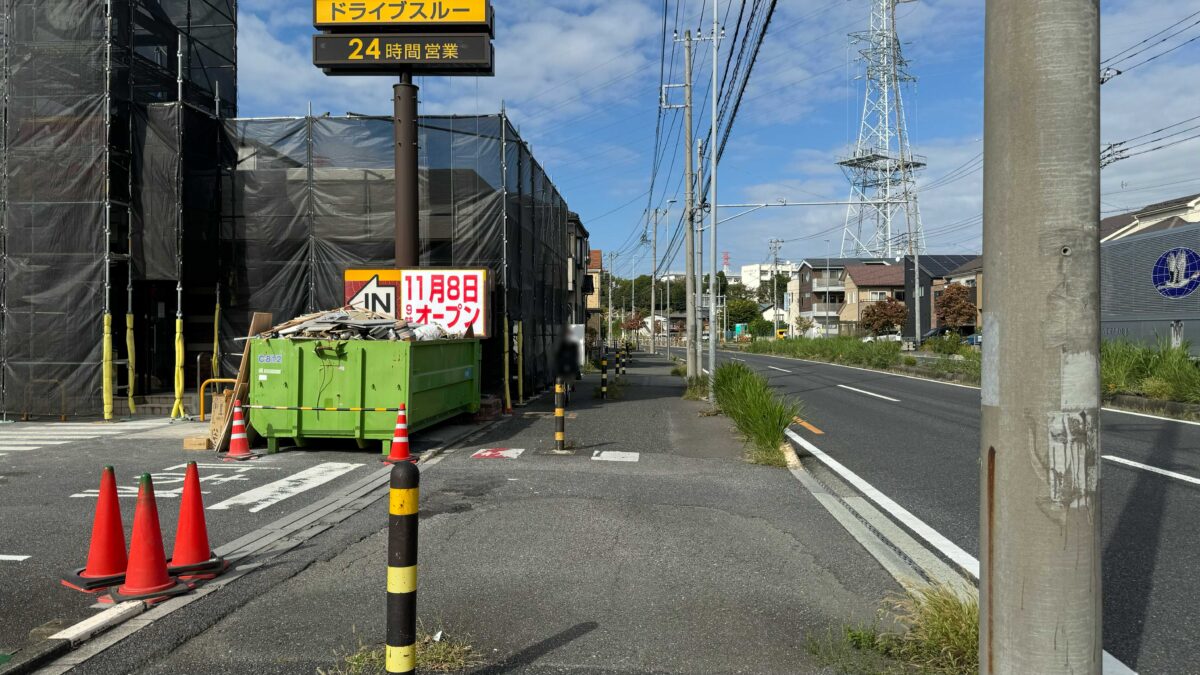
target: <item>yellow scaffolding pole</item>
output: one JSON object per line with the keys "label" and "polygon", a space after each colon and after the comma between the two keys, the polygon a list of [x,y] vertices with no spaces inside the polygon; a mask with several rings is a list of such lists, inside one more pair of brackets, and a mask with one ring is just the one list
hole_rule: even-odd
{"label": "yellow scaffolding pole", "polygon": [[183,401],[184,389],[184,363],[185,357],[183,331],[183,320],[180,316],[176,321],[175,346],[175,369],[174,386],[175,399],[171,415],[171,419],[186,417]]}
{"label": "yellow scaffolding pole", "polygon": [[126,333],[127,367],[128,377],[127,392],[129,412],[131,416],[136,413],[135,400],[136,362],[134,323],[134,314],[131,312],[126,314]]}
{"label": "yellow scaffolding pole", "polygon": [[112,317],[111,313],[105,313],[103,321],[104,331],[102,340],[103,364],[102,370],[103,380],[102,388],[103,396],[103,412],[105,421],[111,421],[114,417],[113,374],[113,352]]}

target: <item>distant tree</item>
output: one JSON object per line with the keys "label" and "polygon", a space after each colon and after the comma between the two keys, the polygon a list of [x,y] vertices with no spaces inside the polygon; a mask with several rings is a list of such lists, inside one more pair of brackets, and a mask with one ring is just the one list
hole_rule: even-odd
{"label": "distant tree", "polygon": [[774,284],[771,279],[762,281],[758,288],[757,297],[760,302],[774,304],[777,306],[782,307],[789,283],[791,278],[789,274],[785,273],[779,273],[775,275]]}
{"label": "distant tree", "polygon": [[905,304],[892,298],[868,305],[862,312],[861,317],[862,327],[873,335],[878,335],[896,330],[905,323],[908,317],[908,309]]}
{"label": "distant tree", "polygon": [[795,320],[795,326],[798,334],[802,336],[806,335],[815,328],[816,324],[812,318],[801,316]]}
{"label": "distant tree", "polygon": [[761,314],[758,308],[758,303],[753,300],[745,299],[731,300],[727,302],[727,310],[728,322],[730,326],[741,324],[749,324],[757,318],[761,318]]}
{"label": "distant tree", "polygon": [[756,301],[756,296],[752,292],[743,285],[735,283],[736,284],[729,284],[726,293],[728,301],[741,300],[747,300]]}
{"label": "distant tree", "polygon": [[760,317],[750,322],[748,328],[751,334],[757,337],[769,337],[774,335],[774,324]]}
{"label": "distant tree", "polygon": [[624,329],[632,331],[638,330],[644,327],[644,318],[641,312],[635,311],[626,318],[621,325]]}
{"label": "distant tree", "polygon": [[935,303],[935,312],[939,325],[944,325],[953,329],[958,329],[966,325],[974,325],[977,317],[977,308],[969,299],[969,289],[961,284],[950,284],[944,288]]}

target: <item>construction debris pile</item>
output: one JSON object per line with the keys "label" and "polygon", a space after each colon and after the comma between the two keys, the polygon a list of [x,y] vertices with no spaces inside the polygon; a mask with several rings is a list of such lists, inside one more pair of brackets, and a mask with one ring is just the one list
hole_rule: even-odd
{"label": "construction debris pile", "polygon": [[449,337],[436,325],[416,325],[361,308],[346,307],[341,309],[304,315],[278,325],[259,335],[260,338],[278,338],[304,340],[357,340],[426,341],[444,339]]}

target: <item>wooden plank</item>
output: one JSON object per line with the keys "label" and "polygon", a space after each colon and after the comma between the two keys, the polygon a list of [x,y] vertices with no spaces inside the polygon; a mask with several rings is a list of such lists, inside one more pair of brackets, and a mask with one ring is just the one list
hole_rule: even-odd
{"label": "wooden plank", "polygon": [[[245,404],[248,391],[251,339],[271,328],[274,316],[270,313],[255,312],[252,316],[248,336],[240,363],[237,380],[232,395],[234,400],[240,400]],[[223,425],[218,441],[214,446],[215,450],[219,452],[224,450],[228,442],[232,423],[232,412],[229,413]]]}

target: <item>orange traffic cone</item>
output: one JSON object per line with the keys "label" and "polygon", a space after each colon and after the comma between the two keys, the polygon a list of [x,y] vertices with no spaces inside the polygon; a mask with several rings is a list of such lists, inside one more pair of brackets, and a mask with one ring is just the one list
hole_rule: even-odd
{"label": "orange traffic cone", "polygon": [[94,517],[91,539],[86,567],[74,571],[61,580],[64,586],[85,592],[96,592],[123,581],[127,565],[126,543],[120,510],[114,468],[107,465],[102,471],[100,491]]}
{"label": "orange traffic cone", "polygon": [[234,402],[234,414],[231,433],[229,450],[224,461],[240,461],[256,459],[257,455],[251,453],[248,442],[247,433],[240,400]]}
{"label": "orange traffic cone", "polygon": [[139,491],[134,519],[128,567],[125,582],[108,594],[115,603],[130,600],[142,600],[152,603],[188,592],[191,587],[181,583],[168,573],[152,482],[150,474],[143,474],[139,481]]}
{"label": "orange traffic cone", "polygon": [[393,463],[406,461],[415,462],[416,458],[410,455],[409,439],[406,408],[405,404],[400,403],[390,454],[384,461],[387,463]]}
{"label": "orange traffic cone", "polygon": [[208,537],[197,465],[194,461],[187,464],[172,558],[168,562],[168,572],[186,580],[213,579],[228,568],[228,562],[212,552]]}

